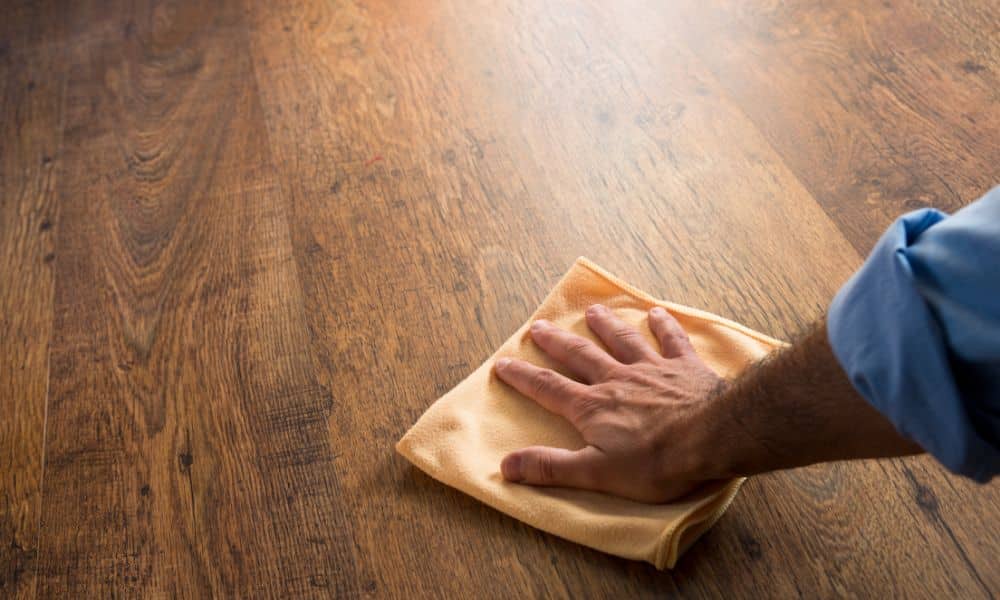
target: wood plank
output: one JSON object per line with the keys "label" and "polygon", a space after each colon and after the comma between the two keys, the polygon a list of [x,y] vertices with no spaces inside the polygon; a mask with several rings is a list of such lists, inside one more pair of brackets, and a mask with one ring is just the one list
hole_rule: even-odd
{"label": "wood plank", "polygon": [[102,14],[99,30],[75,39],[68,87],[65,176],[57,187],[63,226],[58,241],[56,316],[39,563],[39,591],[45,595],[271,596],[315,592],[351,594],[353,554],[350,529],[338,510],[336,476],[326,426],[331,396],[309,375],[309,345],[288,237],[284,200],[275,182],[240,10],[229,3],[131,4],[99,8],[96,4],[74,6],[71,23],[85,29],[95,13]]}
{"label": "wood plank", "polygon": [[831,4],[812,2],[733,4],[718,2],[685,2],[670,16],[684,25],[676,29],[721,82],[862,255],[866,254],[885,227],[901,213],[928,205],[950,211],[976,199],[997,183],[1000,159],[997,75],[990,69],[970,69],[962,66],[974,58],[905,0],[899,2]]}
{"label": "wood plank", "polygon": [[52,193],[60,163],[59,152],[65,70],[61,47],[42,44],[46,35],[58,36],[63,22],[40,4],[9,6],[7,18],[0,25],[0,597],[25,598],[34,596],[40,498],[44,466],[44,432],[49,346],[52,334],[54,238],[59,218]]}

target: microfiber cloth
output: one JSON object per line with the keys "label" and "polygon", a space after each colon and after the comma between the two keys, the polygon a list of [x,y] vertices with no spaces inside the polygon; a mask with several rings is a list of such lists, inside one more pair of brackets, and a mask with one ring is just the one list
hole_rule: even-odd
{"label": "microfiber cloth", "polygon": [[673,567],[681,554],[719,519],[735,496],[744,479],[713,482],[671,503],[646,504],[597,492],[553,487],[536,487],[504,481],[499,466],[504,455],[527,446],[540,445],[577,449],[586,446],[578,433],[565,419],[549,412],[498,379],[492,369],[498,357],[515,357],[564,372],[531,341],[529,325],[540,318],[601,344],[585,323],[585,310],[597,302],[610,308],[617,316],[641,331],[653,347],[660,347],[648,328],[647,313],[654,305],[667,309],[686,331],[698,355],[722,377],[730,378],[784,343],[712,314],[653,298],[581,257],[557,284],[529,320],[500,347],[497,352],[449,392],[433,403],[396,445],[397,451],[430,476],[530,525],[566,539],[624,558],[648,561],[660,569]]}

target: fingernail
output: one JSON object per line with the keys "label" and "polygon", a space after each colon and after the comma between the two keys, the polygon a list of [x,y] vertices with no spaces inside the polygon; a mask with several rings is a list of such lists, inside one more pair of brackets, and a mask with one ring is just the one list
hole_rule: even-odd
{"label": "fingernail", "polygon": [[659,317],[666,316],[666,312],[664,308],[657,306],[650,310],[650,314]]}
{"label": "fingernail", "polygon": [[511,454],[503,459],[501,465],[501,471],[505,479],[514,482],[522,481],[521,468],[521,457],[517,454]]}
{"label": "fingernail", "polygon": [[595,304],[588,307],[588,312],[592,314],[596,314],[607,310],[606,307],[600,304]]}
{"label": "fingernail", "polygon": [[532,331],[539,331],[549,326],[549,324],[545,319],[535,321],[531,326]]}
{"label": "fingernail", "polygon": [[511,362],[511,358],[500,358],[496,363],[496,369],[501,370],[507,367]]}

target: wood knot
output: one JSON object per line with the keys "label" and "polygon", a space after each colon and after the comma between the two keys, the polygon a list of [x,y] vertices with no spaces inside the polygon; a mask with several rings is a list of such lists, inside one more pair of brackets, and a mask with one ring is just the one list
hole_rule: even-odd
{"label": "wood knot", "polygon": [[758,540],[748,535],[740,535],[739,540],[742,548],[745,554],[752,560],[759,560],[763,554],[761,546]]}
{"label": "wood knot", "polygon": [[192,454],[188,452],[185,452],[178,455],[178,457],[182,470],[187,470],[193,463],[193,458]]}

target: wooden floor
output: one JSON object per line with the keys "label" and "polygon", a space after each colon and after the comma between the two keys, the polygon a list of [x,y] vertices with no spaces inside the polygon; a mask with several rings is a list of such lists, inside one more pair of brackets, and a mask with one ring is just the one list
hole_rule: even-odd
{"label": "wooden floor", "polygon": [[948,475],[929,458],[820,466],[753,478],[721,521],[669,572],[610,557],[532,529],[430,479],[393,452],[393,444],[435,398],[462,379],[522,322],[577,255],[583,255],[663,298],[704,308],[784,338],[817,317],[896,214],[926,205],[954,211],[1000,181],[1000,5],[989,0],[897,0],[852,2],[596,1],[261,2],[5,2],[0,31],[0,597],[208,596],[563,597],[994,597],[1000,589],[1000,489]]}

